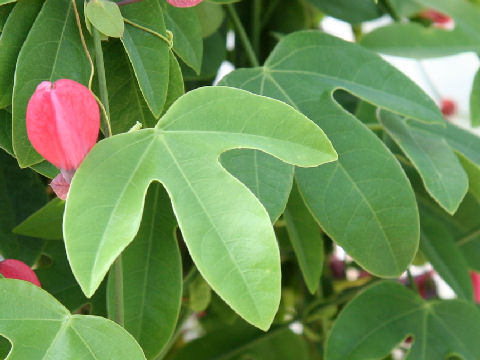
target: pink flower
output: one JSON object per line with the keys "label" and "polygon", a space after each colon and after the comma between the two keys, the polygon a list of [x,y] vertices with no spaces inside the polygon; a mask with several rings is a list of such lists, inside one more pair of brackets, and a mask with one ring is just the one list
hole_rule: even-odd
{"label": "pink flower", "polygon": [[195,6],[204,0],[167,0],[167,2],[173,6],[178,7],[191,7]]}
{"label": "pink flower", "polygon": [[478,273],[471,271],[471,276],[474,292],[474,297],[476,302],[480,304],[480,273]]}
{"label": "pink flower", "polygon": [[[52,187],[59,196],[64,199],[74,173],[86,155],[96,143],[100,125],[100,115],[99,108],[94,96],[88,88],[72,80],[62,79],[54,83],[46,81],[39,84],[27,105],[26,124],[28,137],[34,147],[43,157],[61,170],[61,174],[52,182]],[[59,191],[55,190],[57,185],[63,186],[63,190]]]}
{"label": "pink flower", "polygon": [[0,273],[6,278],[17,279],[27,281],[39,287],[41,287],[40,281],[38,279],[34,271],[27,265],[21,261],[13,259],[8,259],[0,262]]}

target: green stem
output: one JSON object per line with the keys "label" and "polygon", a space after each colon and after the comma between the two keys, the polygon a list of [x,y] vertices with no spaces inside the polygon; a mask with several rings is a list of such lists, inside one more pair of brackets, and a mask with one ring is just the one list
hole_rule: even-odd
{"label": "green stem", "polygon": [[252,19],[252,43],[254,51],[258,57],[260,53],[260,29],[261,25],[260,16],[262,8],[262,4],[261,0],[253,0]]}
{"label": "green stem", "polygon": [[124,326],[124,299],[123,276],[123,272],[122,255],[120,254],[114,263],[115,283],[114,281],[115,293],[115,320],[119,325]]}
{"label": "green stem", "polygon": [[100,96],[101,103],[102,103],[106,113],[107,117],[103,125],[103,132],[106,138],[112,135],[109,120],[110,115],[108,99],[108,93],[106,84],[106,80],[104,62],[100,34],[96,28],[92,27],[93,36],[94,40],[95,58],[98,77]]}
{"label": "green stem", "polygon": [[375,131],[379,131],[384,130],[384,126],[382,124],[372,123],[368,123],[366,124],[365,124],[370,130]]}
{"label": "green stem", "polygon": [[407,269],[407,274],[409,281],[410,288],[418,294],[420,295],[420,291],[419,290],[412,274],[411,273],[410,269]]}
{"label": "green stem", "polygon": [[232,4],[227,4],[226,7],[230,17],[236,29],[236,31],[245,49],[247,55],[252,65],[256,67],[260,66],[252,46],[244,28],[234,7]]}

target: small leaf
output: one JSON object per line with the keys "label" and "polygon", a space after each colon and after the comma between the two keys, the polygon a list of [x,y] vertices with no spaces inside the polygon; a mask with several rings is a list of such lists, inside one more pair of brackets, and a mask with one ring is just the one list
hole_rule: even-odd
{"label": "small leaf", "polygon": [[161,181],[170,196],[185,241],[197,268],[213,289],[236,311],[248,321],[264,330],[269,327],[277,309],[280,296],[280,262],[277,244],[267,212],[250,191],[219,164],[218,158],[221,153],[239,147],[260,149],[292,164],[303,166],[315,166],[336,159],[336,155],[329,141],[320,129],[308,119],[284,103],[240,90],[224,87],[205,87],[190,92],[180,98],[169,110],[154,129],[144,129],[108,138],[97,144],[79,168],[73,180],[65,211],[64,232],[67,251],[74,274],[87,296],[92,295],[115,259],[133,239],[139,228],[145,193],[151,181]]}
{"label": "small leaf", "polygon": [[199,274],[188,286],[189,298],[189,306],[193,311],[198,312],[204,311],[208,306],[211,300],[211,290],[208,284]]}
{"label": "small leaf", "polygon": [[[134,70],[137,79],[142,93],[146,101],[148,106],[157,120],[160,117],[165,103],[168,87],[169,55],[169,50],[167,42],[156,35],[135,26],[131,24],[127,24],[122,41]],[[166,37],[166,30],[164,21],[162,8],[158,0],[145,0],[122,7],[122,12],[125,18],[141,26],[151,30]]]}
{"label": "small leaf", "polygon": [[298,186],[294,184],[284,215],[287,226],[287,230],[304,278],[308,288],[312,295],[317,289],[320,282],[320,278],[323,268],[324,257],[323,240],[319,226],[307,208],[298,190]]}
{"label": "small leaf", "polygon": [[13,232],[20,235],[35,237],[52,240],[63,240],[62,227],[63,217],[65,202],[59,198],[55,198],[31,215],[21,223],[14,228]]}
{"label": "small leaf", "polygon": [[361,293],[344,308],[338,317],[327,340],[325,360],[381,359],[388,355],[401,342],[413,334],[413,343],[406,357],[409,360],[445,359],[454,354],[458,357],[465,360],[474,360],[480,352],[480,346],[477,335],[480,331],[480,313],[474,306],[460,300],[425,302],[411,291],[396,282],[381,282],[370,287]]}
{"label": "small leaf", "polygon": [[471,92],[470,101],[470,116],[471,124],[474,128],[480,126],[480,68],[474,77],[473,84]]}
{"label": "small leaf", "polygon": [[12,360],[37,360],[49,358],[56,359],[77,359],[84,358],[87,353],[92,358],[100,360],[121,359],[140,360],[145,359],[141,348],[129,334],[121,327],[115,323],[106,319],[94,316],[72,315],[48,293],[27,282],[3,278],[0,282],[0,296],[2,300],[2,306],[0,310],[0,333],[13,343],[13,348],[8,358]]}
{"label": "small leaf", "polygon": [[[134,240],[121,255],[123,272],[124,322],[124,326],[135,338],[139,343],[144,351],[147,359],[155,359],[172,335],[176,325],[181,303],[182,289],[182,270],[180,254],[175,233],[177,226],[176,220],[172,211],[168,195],[160,183],[153,183],[149,188],[146,197],[143,215],[139,230]],[[108,312],[111,319],[115,319],[116,313],[115,300],[116,296],[114,287],[116,273],[112,271],[109,276],[107,289]]]}
{"label": "small leaf", "polygon": [[436,201],[448,212],[452,214],[456,211],[462,200],[468,190],[468,178],[458,159],[444,139],[438,136],[417,129],[413,127],[409,126],[409,121],[392,114],[384,111],[380,113],[379,120],[384,126],[385,129],[412,162],[420,174],[427,190]]}
{"label": "small leaf", "polygon": [[85,8],[85,14],[92,25],[104,35],[119,38],[123,36],[124,30],[124,24],[122,15],[118,6],[115,2],[107,0],[90,0]]}

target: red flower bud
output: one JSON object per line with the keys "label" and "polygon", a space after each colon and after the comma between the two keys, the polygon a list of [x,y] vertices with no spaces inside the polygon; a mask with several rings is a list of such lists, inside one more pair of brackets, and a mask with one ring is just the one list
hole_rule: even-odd
{"label": "red flower bud", "polygon": [[429,20],[432,22],[435,27],[437,27],[447,29],[453,28],[454,23],[452,18],[447,15],[444,14],[433,9],[428,9],[422,12],[421,12],[419,16],[424,19]]}
{"label": "red flower bud", "polygon": [[173,6],[178,7],[191,7],[195,6],[204,0],[167,0],[167,2]]}
{"label": "red flower bud", "polygon": [[96,143],[100,125],[100,114],[98,105],[93,95],[88,88],[72,80],[62,78],[53,84],[46,81],[39,84],[28,104],[26,116],[26,124],[28,137],[35,149],[47,160],[62,170],[73,170],[78,167],[86,155]]}
{"label": "red flower bud", "polygon": [[40,281],[38,279],[34,271],[27,265],[21,261],[13,259],[8,259],[0,262],[0,273],[6,278],[17,279],[27,281],[39,287],[41,287]]}
{"label": "red flower bud", "polygon": [[455,114],[456,110],[457,107],[455,102],[453,100],[449,99],[442,99],[441,102],[441,111],[444,116],[451,116]]}
{"label": "red flower bud", "polygon": [[476,302],[480,304],[480,273],[477,273],[472,271],[471,273],[471,277],[474,291],[474,297]]}

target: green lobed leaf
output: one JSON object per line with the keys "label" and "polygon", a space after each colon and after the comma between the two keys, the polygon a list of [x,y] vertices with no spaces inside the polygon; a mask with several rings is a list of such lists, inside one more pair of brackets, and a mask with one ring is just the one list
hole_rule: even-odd
{"label": "green lobed leaf", "polygon": [[453,18],[455,22],[455,28],[451,30],[446,30],[433,27],[428,27],[415,23],[398,23],[376,29],[362,38],[361,44],[373,50],[383,53],[398,56],[420,58],[446,56],[468,51],[480,52],[480,24],[478,20],[480,13],[480,8],[465,0],[416,0],[412,2],[422,6],[435,9]]}
{"label": "green lobed leaf", "polygon": [[444,224],[433,217],[431,217],[421,211],[421,234],[420,249],[441,277],[447,282],[457,295],[458,297],[467,301],[473,301],[473,290],[467,262],[463,255],[456,245],[452,236]]}
{"label": "green lobed leaf", "polygon": [[474,77],[473,84],[471,92],[470,101],[470,116],[471,126],[476,127],[480,126],[480,68]]}
{"label": "green lobed leaf", "polygon": [[[353,116],[342,109],[333,101],[332,92],[338,88],[345,89],[363,99],[382,107],[413,118],[419,122],[443,124],[444,120],[435,104],[411,81],[377,55],[358,46],[319,32],[308,31],[291,34],[281,40],[262,68],[235,71],[222,80],[221,84],[234,86],[282,100],[298,109],[314,121],[327,133],[339,155],[339,161],[313,169],[297,169],[296,175],[300,189],[308,206],[327,234],[369,271],[380,276],[398,276],[402,273],[413,258],[418,246],[419,236],[418,212],[413,193],[407,178],[396,160],[381,141]],[[268,180],[261,177],[260,184]],[[253,165],[243,171],[250,171]]]}
{"label": "green lobed leaf", "polygon": [[42,239],[17,235],[12,232],[13,228],[47,202],[47,195],[44,186],[36,174],[31,169],[19,169],[17,163],[14,158],[0,150],[0,202],[2,205],[0,207],[0,254],[5,258],[11,258],[21,260],[29,265],[33,265],[38,257],[44,244]]}
{"label": "green lobed leaf", "polygon": [[405,360],[414,360],[445,359],[454,354],[464,360],[474,360],[480,352],[480,345],[476,334],[480,331],[480,313],[474,306],[460,300],[442,301],[424,301],[410,290],[395,282],[381,282],[370,287],[361,293],[344,308],[338,317],[327,340],[326,349],[326,360],[375,359],[384,358],[401,342],[411,335],[415,338]]}
{"label": "green lobed leaf", "polygon": [[181,349],[174,355],[172,360],[188,360],[192,359],[201,360],[219,359],[228,360],[259,359],[292,360],[290,359],[305,360],[309,359],[307,345],[302,337],[294,333],[286,327],[274,329],[264,334],[255,329],[249,328],[242,324],[217,330],[191,342]]}
{"label": "green lobed leaf", "polygon": [[201,69],[202,65],[203,49],[202,30],[195,8],[181,8],[175,7],[162,0],[156,0],[162,5],[166,28],[171,31],[173,35],[173,49],[178,56],[189,66],[196,72],[199,73]]}
{"label": "green lobed leaf", "polygon": [[119,38],[123,36],[124,30],[124,21],[118,5],[115,2],[106,0],[90,0],[85,7],[85,15],[88,20],[98,31],[107,36]]}
{"label": "green lobed leaf", "polygon": [[287,205],[284,216],[288,233],[303,275],[305,281],[309,290],[313,294],[317,290],[320,283],[320,279],[323,268],[324,258],[323,240],[319,226],[310,213],[303,200],[296,184],[294,184]]}
{"label": "green lobed leaf", "polygon": [[[182,291],[182,270],[180,254],[175,233],[177,226],[168,195],[160,183],[154,183],[149,187],[146,197],[143,215],[139,230],[133,242],[126,248],[121,257],[123,271],[124,323],[125,329],[134,336],[144,351],[147,359],[156,359],[158,355],[173,333],[176,325],[181,303]],[[115,318],[117,310],[115,303],[115,281],[116,273],[111,271],[108,280],[108,312],[111,319]]]}
{"label": "green lobed leaf", "polygon": [[16,234],[25,236],[36,237],[43,239],[54,240],[62,240],[63,238],[62,228],[64,208],[66,202],[58,198],[54,198],[44,206],[32,214],[15,227],[12,231]]}
{"label": "green lobed leaf", "polygon": [[379,121],[383,124],[386,131],[393,139],[411,161],[421,176],[426,188],[429,193],[445,210],[451,214],[455,213],[463,198],[467,192],[469,184],[467,175],[463,169],[457,157],[444,139],[413,127],[409,126],[409,121],[401,118],[393,114],[382,111],[379,117]]}
{"label": "green lobed leaf", "polygon": [[[142,93],[147,103],[155,118],[159,118],[162,112],[167,94],[168,85],[169,57],[169,50],[167,42],[156,35],[127,23],[125,27],[124,35],[121,39],[132,65]],[[164,21],[162,8],[158,0],[143,0],[143,1],[135,3],[122,7],[122,12],[123,16],[134,23],[146,28],[166,37],[166,30]]]}
{"label": "green lobed leaf", "polygon": [[11,104],[16,62],[21,48],[40,9],[43,4],[43,0],[19,0],[7,19],[0,37],[0,108],[3,108]]}
{"label": "green lobed leaf", "polygon": [[121,327],[115,323],[104,318],[93,316],[72,315],[49,294],[33,284],[23,281],[3,278],[0,282],[0,295],[2,299],[2,306],[0,310],[0,334],[8,338],[13,344],[13,348],[8,357],[9,360],[62,359],[78,359],[88,357],[96,359],[116,359],[135,360],[145,359],[140,347],[131,336]]}
{"label": "green lobed leaf", "polygon": [[240,90],[224,87],[205,87],[190,92],[180,98],[169,110],[154,129],[145,129],[108,138],[97,144],[82,163],[73,180],[65,210],[64,233],[67,251],[73,271],[81,287],[88,296],[92,295],[115,259],[132,240],[139,227],[146,189],[152,181],[160,181],[168,192],[185,241],[197,268],[213,289],[236,311],[248,321],[264,330],[268,328],[277,309],[280,296],[280,259],[274,234],[267,212],[250,191],[220,166],[218,156],[228,150],[241,147],[261,149],[287,162],[301,166],[314,166],[337,159],[329,140],[318,127],[286,104]]}
{"label": "green lobed leaf", "polygon": [[15,74],[15,80],[13,92],[13,147],[20,167],[27,167],[39,162],[43,159],[33,148],[28,140],[25,123],[26,108],[29,100],[39,83],[43,81],[55,81],[62,78],[68,78],[87,85],[90,77],[90,65],[83,49],[75,17],[71,0],[46,0],[29,33],[23,45],[18,57]]}

